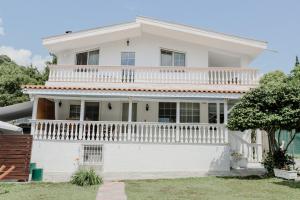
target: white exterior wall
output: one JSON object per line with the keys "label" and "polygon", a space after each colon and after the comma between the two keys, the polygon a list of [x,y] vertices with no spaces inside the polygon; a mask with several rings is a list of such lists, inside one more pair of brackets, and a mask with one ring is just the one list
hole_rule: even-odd
{"label": "white exterior wall", "polygon": [[[230,158],[229,146],[225,145],[181,145],[159,144],[120,144],[104,143],[102,175],[103,174],[104,178],[111,176],[117,179],[133,173],[142,175],[146,172],[153,173],[152,176],[160,178],[154,173],[181,172],[187,173],[196,172],[203,174],[210,172],[224,172],[229,171]],[[33,142],[31,162],[37,163],[37,168],[43,168],[44,172],[44,181],[68,181],[72,175],[79,167],[81,152],[82,142],[44,141],[40,141],[34,140]]]}
{"label": "white exterior wall", "polygon": [[42,168],[44,172],[44,181],[67,181],[71,176],[78,168],[78,164],[80,156],[80,150],[81,144],[78,142],[73,142],[65,141],[67,142],[59,141],[41,141],[33,140],[31,162],[35,162],[38,168]]}
{"label": "white exterior wall", "polygon": [[[76,53],[88,50],[100,49],[100,54],[99,65],[104,66],[121,66],[121,52],[135,52],[136,59],[134,64],[137,66],[160,66],[160,49],[168,49],[181,52],[186,53],[186,67],[209,67],[209,52],[215,52],[220,53],[225,55],[221,60],[215,61],[222,63],[223,58],[224,63],[231,63],[227,61],[233,56],[239,58],[239,64],[234,63],[233,66],[223,66],[226,67],[237,67],[241,66],[245,67],[249,65],[251,59],[245,55],[239,55],[226,52],[217,49],[213,49],[210,47],[203,46],[182,41],[159,36],[155,36],[150,34],[143,33],[141,36],[133,38],[129,38],[130,43],[128,47],[125,40],[120,40],[101,44],[97,44],[83,48],[70,50],[69,51],[57,52],[56,54],[58,58],[58,64],[66,64],[72,65],[76,63]],[[226,55],[230,55],[227,59]]]}
{"label": "white exterior wall", "polygon": [[75,58],[76,52],[92,49],[100,49],[100,56],[99,65],[114,66],[119,66],[121,61],[121,51],[131,51],[136,52],[136,57],[135,66],[160,66],[160,49],[163,48],[167,49],[174,50],[186,53],[186,66],[195,67],[208,67],[208,48],[203,46],[172,39],[156,36],[144,33],[142,36],[134,38],[129,38],[130,42],[129,46],[126,45],[126,40],[123,40],[100,44],[80,49],[79,49],[56,53],[58,58],[58,64],[75,64]]}
{"label": "white exterior wall", "polygon": [[165,145],[155,144],[105,144],[104,155],[104,166],[103,173],[122,172],[190,172],[229,171],[229,146],[207,145],[171,145],[163,144]]}

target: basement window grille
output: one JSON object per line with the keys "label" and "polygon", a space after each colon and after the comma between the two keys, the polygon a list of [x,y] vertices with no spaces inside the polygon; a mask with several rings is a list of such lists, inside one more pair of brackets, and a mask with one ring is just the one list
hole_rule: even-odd
{"label": "basement window grille", "polygon": [[91,164],[93,165],[102,164],[103,160],[103,145],[83,145],[83,164],[87,165]]}

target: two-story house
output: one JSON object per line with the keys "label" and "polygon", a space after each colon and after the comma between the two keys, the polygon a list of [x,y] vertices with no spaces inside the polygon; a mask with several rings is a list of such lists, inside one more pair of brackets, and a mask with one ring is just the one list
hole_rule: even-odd
{"label": "two-story house", "polygon": [[80,167],[93,167],[105,177],[123,178],[134,177],[155,177],[188,175],[218,172],[228,172],[230,168],[230,154],[234,151],[241,153],[246,161],[246,166],[261,160],[261,133],[257,131],[250,131],[243,133],[236,133],[227,130],[226,125],[230,109],[245,92],[258,85],[259,74],[257,70],[247,66],[268,46],[265,42],[206,30],[142,17],[138,17],[134,22],[74,32],[68,31],[65,34],[43,38],[43,44],[49,51],[57,56],[58,64],[50,66],[49,80],[43,85],[24,85],[24,92],[30,95],[34,102],[31,133],[34,137],[32,153],[32,161],[43,168],[47,180],[66,179]]}

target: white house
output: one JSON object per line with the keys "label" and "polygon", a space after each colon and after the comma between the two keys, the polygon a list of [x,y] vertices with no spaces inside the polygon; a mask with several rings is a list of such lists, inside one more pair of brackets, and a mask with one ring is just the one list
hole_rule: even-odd
{"label": "white house", "polygon": [[230,155],[232,151],[242,153],[247,166],[260,161],[262,155],[261,146],[261,135],[259,131],[249,131],[245,133],[235,133],[227,130],[226,125],[230,109],[245,92],[258,85],[259,72],[248,65],[268,46],[265,42],[206,30],[137,16],[134,22],[74,32],[67,31],[65,34],[43,38],[43,45],[58,58],[58,64],[50,66],[49,79],[45,85],[24,85],[24,91],[34,100],[31,133],[34,137],[32,153],[32,162],[43,168],[46,180],[66,179],[80,167],[93,167],[106,178],[151,177],[176,176],[185,175],[228,172],[230,168]]}

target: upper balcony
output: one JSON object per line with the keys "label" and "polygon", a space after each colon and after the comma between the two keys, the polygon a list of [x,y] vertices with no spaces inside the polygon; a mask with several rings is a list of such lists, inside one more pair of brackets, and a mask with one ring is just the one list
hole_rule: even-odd
{"label": "upper balcony", "polygon": [[111,87],[145,87],[186,88],[212,88],[244,90],[257,86],[259,78],[258,70],[251,68],[240,68],[234,67],[230,68],[224,67],[207,67],[203,68],[197,67],[150,67],[128,66],[106,66],[84,65],[51,65],[50,70],[49,79],[46,85],[51,86],[74,86],[99,87],[108,85]]}

